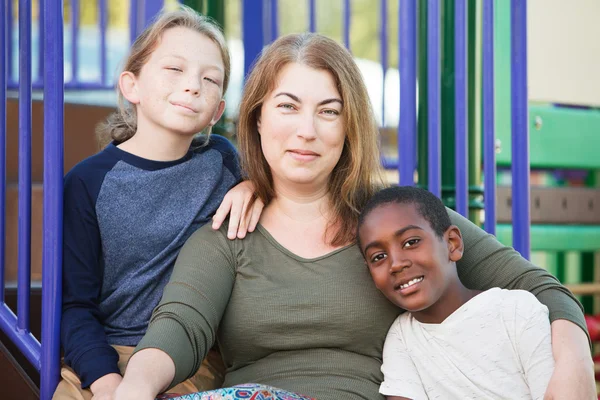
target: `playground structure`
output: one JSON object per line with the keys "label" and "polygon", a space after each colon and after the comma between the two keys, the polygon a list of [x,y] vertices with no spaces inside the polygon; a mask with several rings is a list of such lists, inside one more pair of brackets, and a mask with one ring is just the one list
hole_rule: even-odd
{"label": "playground structure", "polygon": [[[387,25],[391,18],[398,18],[399,125],[396,133],[382,126],[382,143],[392,143],[398,153],[381,159],[396,183],[425,186],[462,214],[471,218],[528,258],[533,250],[536,260],[581,296],[600,293],[600,256],[600,190],[600,156],[600,99],[590,90],[600,79],[589,75],[585,90],[553,93],[540,81],[539,70],[528,69],[528,64],[541,66],[540,58],[549,51],[528,51],[532,36],[544,38],[543,23],[530,23],[529,15],[542,9],[538,1],[512,0],[399,0],[398,15],[390,15],[388,0],[378,0],[380,68],[389,74],[388,52],[391,42]],[[59,337],[62,249],[62,172],[88,154],[70,155],[66,114],[71,112],[65,97],[112,88],[111,55],[107,45],[109,1],[98,0],[99,46],[95,61],[99,74],[91,80],[81,75],[82,52],[78,0],[69,1],[70,24],[64,24],[62,1],[40,1],[37,45],[32,47],[32,0],[19,0],[18,19],[11,0],[5,0],[0,15],[0,54],[4,55],[0,68],[0,175],[0,209],[5,217],[0,220],[0,267],[0,329],[40,374],[40,398],[50,399],[58,379],[60,355]],[[280,35],[279,7],[285,0],[239,0],[242,9],[244,76],[263,47]],[[164,1],[130,0],[128,40],[132,40],[163,6]],[[29,318],[32,273],[40,279],[42,288],[41,337],[33,336]],[[39,97],[43,88],[43,177],[31,153],[41,135],[32,129],[33,115],[41,117]],[[341,0],[342,42],[351,49],[352,1]],[[4,276],[13,276],[17,283],[17,314],[6,304],[5,290],[12,282]],[[7,128],[18,106],[18,161],[7,144],[17,132]],[[316,0],[307,0],[306,30],[317,31]],[[555,7],[555,12],[544,13],[544,18],[570,19],[558,1],[545,1],[545,8]],[[386,91],[391,90],[382,73],[381,125],[386,115]],[[7,231],[8,210],[18,210],[18,230]],[[600,312],[600,306],[593,297],[582,297],[587,313]],[[8,243],[18,243],[16,257],[8,257]],[[12,38],[18,20],[18,48],[14,48]],[[32,223],[32,217],[43,215],[43,226]],[[600,8],[584,0],[592,14]],[[40,251],[32,245],[38,231]],[[545,187],[532,187],[530,183],[551,183]],[[94,142],[91,129],[87,138],[77,140]],[[213,15],[224,12],[217,7]]]}

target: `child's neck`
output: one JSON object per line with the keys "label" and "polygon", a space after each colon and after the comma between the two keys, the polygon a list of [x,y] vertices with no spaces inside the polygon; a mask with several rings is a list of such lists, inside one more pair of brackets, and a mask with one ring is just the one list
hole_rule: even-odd
{"label": "child's neck", "polygon": [[422,323],[438,324],[441,323],[468,301],[481,292],[482,291],[473,290],[466,288],[457,277],[455,281],[450,282],[446,290],[438,300],[438,301],[426,309],[416,312],[411,313],[416,320]]}
{"label": "child's neck", "polygon": [[138,128],[134,136],[117,146],[121,149],[142,158],[155,161],[173,161],[186,156],[194,136],[180,135],[172,133],[152,131]]}

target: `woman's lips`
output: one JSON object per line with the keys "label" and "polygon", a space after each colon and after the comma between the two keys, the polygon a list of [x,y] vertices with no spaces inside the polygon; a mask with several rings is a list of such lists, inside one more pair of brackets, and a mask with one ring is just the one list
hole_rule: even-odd
{"label": "woman's lips", "polygon": [[311,161],[319,157],[319,154],[312,151],[307,150],[295,149],[291,149],[293,150],[288,150],[288,152],[292,158],[293,158],[298,161]]}

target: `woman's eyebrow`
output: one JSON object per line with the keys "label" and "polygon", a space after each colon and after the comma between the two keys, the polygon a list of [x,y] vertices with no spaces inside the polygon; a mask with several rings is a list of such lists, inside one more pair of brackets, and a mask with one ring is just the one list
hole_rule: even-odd
{"label": "woman's eyebrow", "polygon": [[[295,101],[299,103],[303,103],[302,102],[299,97],[295,95],[288,92],[280,92],[273,97],[284,96],[285,96],[289,97]],[[336,102],[343,106],[343,102],[341,99],[337,98],[330,98],[322,101],[318,103],[319,106]]]}

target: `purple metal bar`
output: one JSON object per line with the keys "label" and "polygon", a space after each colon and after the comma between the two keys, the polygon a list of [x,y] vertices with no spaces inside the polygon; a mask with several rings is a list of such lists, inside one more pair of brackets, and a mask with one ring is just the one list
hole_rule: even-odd
{"label": "purple metal bar", "polygon": [[79,14],[80,16],[79,0],[71,0],[71,82],[78,82],[78,49],[79,27]]}
{"label": "purple metal bar", "polygon": [[19,127],[18,196],[19,200],[18,215],[18,299],[17,303],[18,329],[25,332],[29,331],[30,278],[31,238],[31,51],[31,0],[19,0]]}
{"label": "purple metal bar", "polygon": [[316,0],[309,0],[309,28],[310,32],[316,32],[316,3],[315,5]]}
{"label": "purple metal bar", "polygon": [[29,332],[24,331],[17,329],[17,318],[10,308],[3,302],[0,306],[0,328],[19,349],[33,366],[38,370],[40,370],[40,353],[41,349],[40,344],[36,338]]}
{"label": "purple metal bar", "polygon": [[130,11],[129,18],[130,42],[132,45],[137,37],[138,33],[138,21],[139,7],[138,0],[130,0],[130,8],[129,13]]}
{"label": "purple metal bar", "polygon": [[[65,89],[74,90],[101,90],[114,89],[114,85],[109,83],[105,84],[100,82],[92,82],[70,81],[65,83]],[[31,87],[36,90],[43,90],[43,84],[40,82],[34,82]],[[7,87],[12,90],[14,89],[18,89],[18,85],[14,82],[8,82]]]}
{"label": "purple metal bar", "polygon": [[455,0],[455,94],[455,145],[456,205],[456,211],[463,216],[468,217],[468,131],[467,74],[467,7],[466,0]]}
{"label": "purple metal bar", "polygon": [[160,12],[164,5],[164,0],[154,0],[150,1],[146,0],[143,3],[143,25],[139,30],[138,34],[149,25],[159,12]]}
{"label": "purple metal bar", "polygon": [[11,58],[7,53],[7,42],[11,40],[7,30],[8,26],[7,21],[9,15],[8,10],[8,2],[4,2],[4,6],[0,5],[0,9],[4,11],[4,15],[0,17],[0,116],[0,302],[4,303],[5,261],[5,229],[6,223],[5,219],[6,201],[6,137],[7,121],[6,117],[7,105],[7,100],[6,93],[8,76],[7,73],[7,66],[11,63]]}
{"label": "purple metal bar", "polygon": [[46,12],[46,27],[47,27],[45,60],[48,67],[45,72],[44,103],[44,167],[43,220],[42,315],[41,384],[41,400],[51,400],[59,379],[61,299],[62,295],[62,234],[63,202],[63,155],[64,101],[63,84],[64,80],[63,61],[63,15],[62,2],[48,2]]}
{"label": "purple metal bar", "polygon": [[495,146],[494,75],[494,0],[484,0],[483,5],[483,56],[482,64],[483,96],[483,110],[482,114],[483,122],[484,174],[484,199],[485,217],[484,228],[489,233],[495,235],[496,231],[496,163]]}
{"label": "purple metal bar", "polygon": [[5,1],[6,13],[5,17],[6,19],[6,34],[8,39],[6,45],[6,52],[7,56],[6,60],[7,66],[7,71],[8,81],[11,81],[13,77],[13,48],[12,44],[13,34],[13,8],[12,1]]}
{"label": "purple metal bar", "polygon": [[346,47],[346,48],[350,50],[350,33],[351,13],[351,9],[350,0],[344,0],[344,10],[343,27],[343,31],[344,43]]}
{"label": "purple metal bar", "polygon": [[270,38],[271,42],[276,40],[277,39],[279,35],[278,28],[278,0],[270,0]]}
{"label": "purple metal bar", "polygon": [[105,84],[107,79],[107,52],[106,37],[108,17],[107,6],[107,0],[100,0],[98,4],[99,5],[100,25],[100,67],[101,77],[100,79],[101,83]]}
{"label": "purple metal bar", "polygon": [[441,116],[440,109],[441,88],[440,75],[440,30],[439,26],[440,18],[440,7],[439,0],[428,0],[427,7],[427,46],[428,68],[428,186],[428,190],[440,198],[441,192],[441,133],[440,120]]}
{"label": "purple metal bar", "polygon": [[404,0],[399,2],[399,50],[400,102],[398,134],[399,158],[399,184],[405,186],[414,185],[414,171],[416,164],[416,142],[417,120],[416,104],[417,78],[416,74],[417,56],[416,48],[417,38],[416,34],[417,18],[417,7],[416,0]]}
{"label": "purple metal bar", "polygon": [[243,0],[242,8],[243,6],[243,34],[244,56],[244,77],[247,77],[255,60],[258,58],[262,50],[264,42],[264,35],[262,22],[264,21],[264,6],[263,1]]}
{"label": "purple metal bar", "polygon": [[36,82],[41,82],[44,74],[44,56],[43,58],[44,50],[43,36],[44,28],[44,0],[39,0],[38,7],[39,12],[38,27],[38,68],[36,72]]}
{"label": "purple metal bar", "polygon": [[386,88],[385,80],[386,74],[388,67],[388,51],[387,28],[387,0],[381,0],[380,5],[380,17],[381,21],[380,28],[380,51],[382,70],[382,110],[381,108],[382,115],[382,119],[381,125],[385,127],[385,93],[386,95],[385,86]]}
{"label": "purple metal bar", "polygon": [[529,147],[528,114],[527,69],[527,0],[511,0],[511,82],[512,100],[511,105],[512,121],[512,194],[513,247],[525,258],[530,259],[530,235],[529,231],[530,223],[529,172]]}

